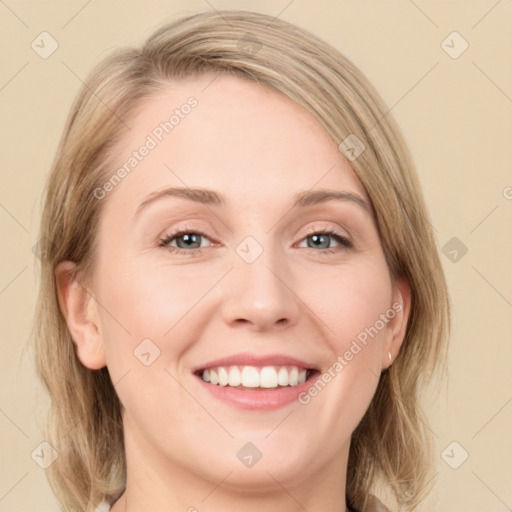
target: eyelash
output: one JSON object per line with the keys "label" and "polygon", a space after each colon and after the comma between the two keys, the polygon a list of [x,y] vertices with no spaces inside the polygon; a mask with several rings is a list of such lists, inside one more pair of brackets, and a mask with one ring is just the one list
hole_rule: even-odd
{"label": "eyelash", "polygon": [[[182,254],[188,256],[202,256],[204,248],[196,248],[187,250],[167,245],[172,241],[180,236],[186,234],[194,234],[209,239],[208,235],[201,231],[196,229],[191,229],[185,228],[166,235],[163,238],[159,240],[158,246],[164,248],[173,253]],[[335,239],[343,248],[338,247],[331,249],[325,249],[319,252],[323,255],[335,254],[344,248],[349,249],[353,248],[353,244],[349,239],[342,235],[332,228],[328,228],[323,230],[310,230],[300,242],[313,235],[328,235]]]}

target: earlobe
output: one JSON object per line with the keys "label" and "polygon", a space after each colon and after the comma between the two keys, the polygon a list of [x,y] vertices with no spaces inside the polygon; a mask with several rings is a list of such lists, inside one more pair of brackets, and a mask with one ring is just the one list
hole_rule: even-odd
{"label": "earlobe", "polygon": [[76,273],[76,263],[65,261],[58,264],[55,270],[55,276],[58,295],[59,305],[68,327],[69,331],[77,349],[77,354],[83,365],[90,369],[102,369],[106,364],[102,339],[99,327],[99,322],[95,300],[80,282]]}
{"label": "earlobe", "polygon": [[399,352],[405,337],[411,306],[411,297],[410,286],[405,278],[399,278],[395,284],[393,292],[393,297],[392,308],[395,313],[388,326],[389,331],[389,335],[386,340],[386,344],[383,348],[382,371],[392,365]]}

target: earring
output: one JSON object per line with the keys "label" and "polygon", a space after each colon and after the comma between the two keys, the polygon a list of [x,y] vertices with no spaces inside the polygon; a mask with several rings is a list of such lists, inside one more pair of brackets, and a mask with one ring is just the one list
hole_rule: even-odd
{"label": "earring", "polygon": [[391,352],[388,352],[388,357],[391,364],[392,361],[392,356]]}

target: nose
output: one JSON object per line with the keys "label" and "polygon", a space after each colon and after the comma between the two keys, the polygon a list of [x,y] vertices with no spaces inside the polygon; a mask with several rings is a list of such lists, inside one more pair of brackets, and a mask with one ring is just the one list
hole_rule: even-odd
{"label": "nose", "polygon": [[293,279],[286,262],[278,261],[280,257],[270,257],[269,252],[265,251],[254,262],[248,263],[241,258],[235,259],[234,267],[226,284],[226,289],[222,306],[222,315],[226,324],[232,327],[240,327],[245,326],[253,331],[260,331],[289,328],[297,323],[300,313],[300,305],[301,301],[294,290]]}

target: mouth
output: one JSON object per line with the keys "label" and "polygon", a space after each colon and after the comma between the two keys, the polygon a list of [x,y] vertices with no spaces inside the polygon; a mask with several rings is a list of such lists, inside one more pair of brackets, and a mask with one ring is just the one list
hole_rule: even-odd
{"label": "mouth", "polygon": [[200,369],[193,373],[205,382],[215,386],[250,391],[267,390],[297,387],[312,379],[321,372],[316,369],[293,365],[272,366],[235,365],[218,366]]}

